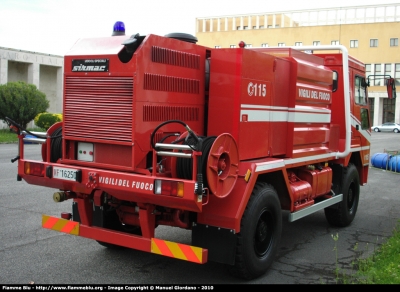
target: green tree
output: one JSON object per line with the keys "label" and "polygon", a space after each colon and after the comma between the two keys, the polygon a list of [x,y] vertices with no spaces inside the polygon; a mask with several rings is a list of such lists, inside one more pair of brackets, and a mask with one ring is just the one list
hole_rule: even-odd
{"label": "green tree", "polygon": [[28,123],[34,119],[36,115],[47,110],[49,106],[49,102],[46,98],[46,96],[43,92],[39,91],[35,85],[26,83],[22,81],[18,81],[16,82],[10,82],[0,86],[0,118],[8,123],[5,118],[7,117],[18,123],[20,125],[25,128]]}

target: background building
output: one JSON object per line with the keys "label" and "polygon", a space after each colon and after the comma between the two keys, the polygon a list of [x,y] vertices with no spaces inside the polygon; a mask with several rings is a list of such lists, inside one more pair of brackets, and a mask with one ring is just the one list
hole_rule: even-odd
{"label": "background building", "polygon": [[[219,48],[236,47],[240,41],[245,41],[248,47],[297,46],[313,46],[335,44],[341,44],[348,48],[349,54],[366,64],[367,75],[389,75],[395,78],[399,96],[400,86],[400,50],[399,43],[400,21],[400,3],[398,4],[385,4],[365,6],[289,11],[208,17],[201,17],[196,19],[196,36],[200,45]],[[58,56],[0,47],[0,84],[19,80],[36,85],[38,89],[45,93],[50,105],[48,112],[57,113],[62,113],[63,79],[63,56]],[[371,122],[375,125],[385,122],[393,122],[400,123],[400,98],[392,99],[387,98],[386,88],[382,80],[371,80],[368,92],[371,111]],[[8,127],[0,120],[0,128]]]}
{"label": "background building", "polygon": [[[61,113],[62,111],[63,68],[63,57],[52,55],[13,49],[0,47],[0,84],[5,84],[8,82],[23,81],[27,83],[34,84],[41,91],[46,94],[46,98],[50,101],[50,105],[48,112],[53,113]],[[0,129],[8,127],[6,123],[0,120]],[[34,127],[33,122],[28,125],[30,127]]]}
{"label": "background building", "polygon": [[[400,90],[400,50],[399,43],[400,21],[400,3],[352,7],[346,7],[322,9],[295,11],[285,11],[269,13],[259,13],[244,15],[233,15],[209,17],[201,17],[196,19],[196,35],[199,44],[209,47],[222,48],[237,47],[240,41],[244,41],[248,47],[296,46],[343,45],[348,49],[350,55],[365,63],[367,75],[389,75],[396,79],[397,95]],[[385,122],[393,122],[400,123],[400,97],[395,99],[389,99],[382,79],[374,81],[371,77],[370,87],[368,88],[371,113],[371,123],[375,125]]]}

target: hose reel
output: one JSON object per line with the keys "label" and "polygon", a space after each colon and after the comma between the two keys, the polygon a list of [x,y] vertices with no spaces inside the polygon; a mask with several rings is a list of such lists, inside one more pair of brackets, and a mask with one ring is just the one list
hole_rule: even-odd
{"label": "hose reel", "polygon": [[[215,136],[205,137],[203,141],[201,165],[202,172],[204,179],[204,187],[208,188],[212,194],[219,198],[224,198],[232,191],[238,176],[239,157],[237,145],[233,137],[229,134],[224,133],[215,138]],[[192,159],[177,158],[176,165],[176,174],[179,178],[188,179],[192,179]]]}

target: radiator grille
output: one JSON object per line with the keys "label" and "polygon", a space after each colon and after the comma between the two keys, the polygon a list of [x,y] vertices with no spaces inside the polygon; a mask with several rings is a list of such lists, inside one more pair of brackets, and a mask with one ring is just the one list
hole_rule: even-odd
{"label": "radiator grille", "polygon": [[169,106],[150,106],[148,105],[143,107],[143,121],[161,121],[172,120],[193,121],[199,121],[199,108],[193,107]]}
{"label": "radiator grille", "polygon": [[155,62],[167,64],[177,66],[190,68],[195,69],[200,69],[200,56],[198,55],[188,53],[174,50],[170,49],[153,46],[152,48],[151,55],[152,61]]}
{"label": "radiator grille", "polygon": [[144,89],[148,90],[152,90],[172,92],[188,93],[195,94],[199,94],[199,90],[200,86],[199,80],[169,76],[145,73],[144,80]]}
{"label": "radiator grille", "polygon": [[114,140],[131,142],[132,138],[132,111],[133,89],[133,77],[66,77],[65,92],[65,101],[63,117],[65,122],[63,131],[65,136],[91,138],[105,140]]}

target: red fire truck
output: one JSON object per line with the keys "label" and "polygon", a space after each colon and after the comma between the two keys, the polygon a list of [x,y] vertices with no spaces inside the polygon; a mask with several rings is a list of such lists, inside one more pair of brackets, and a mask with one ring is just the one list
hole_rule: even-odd
{"label": "red fire truck", "polygon": [[[30,132],[11,120],[7,119],[19,136],[18,156],[11,161],[18,161],[18,179],[31,184],[57,189],[52,198],[57,202],[72,200],[72,212],[67,211],[58,218],[42,215],[42,227],[92,239],[107,247],[125,247],[202,264],[213,261],[225,264],[232,275],[247,279],[257,278],[268,270],[276,255],[281,235],[283,210],[289,211],[289,221],[294,221],[323,209],[328,223],[334,226],[348,226],[355,217],[360,196],[360,186],[367,183],[370,154],[370,123],[364,63],[349,56],[345,46],[246,48],[242,41],[238,48],[216,49],[198,45],[196,37],[182,33],[173,33],[165,36],[136,34],[129,37],[121,31],[110,37],[81,39],[76,42],[64,58],[63,121],[50,127],[46,133]],[[155,236],[155,231],[160,225],[191,230],[191,243],[172,242]],[[24,141],[31,139],[42,144],[42,161],[27,160],[24,155]]]}

